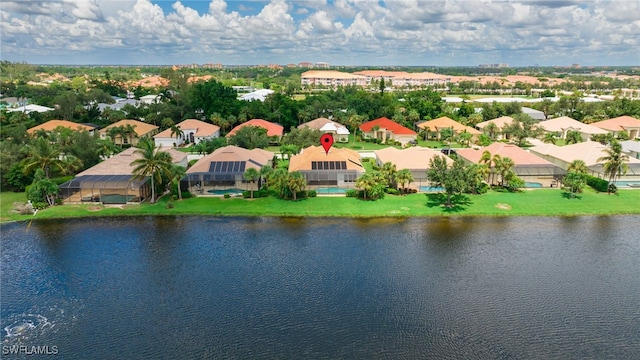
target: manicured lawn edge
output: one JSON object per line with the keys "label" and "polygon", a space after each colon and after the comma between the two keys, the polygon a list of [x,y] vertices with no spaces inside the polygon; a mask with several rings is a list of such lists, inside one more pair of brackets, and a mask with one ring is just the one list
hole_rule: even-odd
{"label": "manicured lawn edge", "polygon": [[477,216],[503,217],[508,216],[563,216],[640,214],[640,190],[619,190],[618,194],[609,195],[588,190],[576,199],[570,199],[563,196],[563,192],[557,189],[538,189],[524,191],[520,193],[504,193],[492,191],[483,195],[468,195],[452,209],[442,207],[437,195],[415,194],[404,196],[389,196],[377,201],[367,201],[343,197],[317,197],[297,201],[283,200],[271,197],[250,200],[238,198],[225,199],[216,197],[204,197],[173,201],[173,208],[167,208],[168,198],[162,198],[155,204],[127,205],[120,207],[96,205],[78,205],[70,204],[42,210],[35,215],[10,214],[12,203],[20,198],[20,194],[3,193],[0,198],[1,222],[46,219],[60,219],[114,216],[169,216],[174,215],[296,217],[338,217],[361,218],[390,217]]}

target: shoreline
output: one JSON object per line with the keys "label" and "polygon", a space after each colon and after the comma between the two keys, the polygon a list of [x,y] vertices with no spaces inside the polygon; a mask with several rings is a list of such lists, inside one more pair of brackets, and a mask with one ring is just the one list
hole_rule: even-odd
{"label": "shoreline", "polygon": [[168,199],[164,197],[154,204],[107,205],[87,204],[67,204],[38,211],[37,215],[2,214],[1,224],[24,221],[87,218],[149,216],[283,217],[311,218],[403,218],[464,217],[517,217],[528,216],[545,217],[564,216],[568,217],[587,216],[640,215],[640,193],[637,189],[619,190],[618,194],[598,193],[589,189],[575,199],[570,199],[563,196],[563,192],[557,189],[539,189],[517,193],[504,193],[492,191],[482,195],[466,195],[450,209],[440,205],[435,194],[412,194],[404,196],[386,195],[384,199],[369,201],[343,197],[321,196],[296,201],[276,199],[272,197],[252,199],[211,197],[196,197],[182,200],[172,201],[173,207],[167,208]]}

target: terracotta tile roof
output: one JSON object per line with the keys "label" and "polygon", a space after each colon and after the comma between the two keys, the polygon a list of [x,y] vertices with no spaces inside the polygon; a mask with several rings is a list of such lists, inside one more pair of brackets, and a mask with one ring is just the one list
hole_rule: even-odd
{"label": "terracotta tile roof", "polygon": [[69,121],[63,120],[51,120],[49,121],[31,128],[27,130],[27,134],[32,134],[39,130],[52,131],[58,127],[68,128],[72,130],[85,130],[90,131],[95,130],[95,127],[81,124]]}
{"label": "terracotta tile roof", "polygon": [[252,119],[233,128],[227,135],[228,138],[233,135],[241,128],[245,126],[254,126],[261,127],[267,129],[267,136],[276,136],[280,137],[284,134],[284,129],[281,125],[274,123],[261,119]]}
{"label": "terracotta tile roof", "polygon": [[246,162],[245,169],[252,168],[259,170],[273,159],[274,153],[261,149],[256,149],[250,150],[235,146],[228,146],[217,149],[212,153],[201,158],[187,170],[187,174],[202,173],[208,173],[210,168],[210,163],[216,161],[242,161]]}
{"label": "terracotta tile roof", "polygon": [[479,163],[481,157],[484,150],[489,151],[492,156],[497,154],[504,158],[507,157],[513,161],[515,165],[552,165],[550,162],[515,145],[497,142],[480,149],[472,149],[468,148],[464,149],[457,149],[457,154],[473,163]]}
{"label": "terracotta tile roof", "polygon": [[375,151],[375,154],[382,163],[390,162],[396,165],[397,170],[405,169],[414,170],[424,170],[428,169],[430,160],[435,156],[443,156],[449,165],[453,163],[453,160],[447,156],[442,155],[439,151],[417,146],[404,149],[400,149],[389,147]]}
{"label": "terracotta tile roof", "polygon": [[124,119],[110,125],[99,131],[106,134],[109,129],[114,127],[130,125],[134,126],[134,130],[139,137],[144,136],[158,129],[158,126],[157,126],[136,120]]}
{"label": "terracotta tile roof", "polygon": [[582,133],[587,134],[606,134],[607,132],[597,127],[587,124],[578,121],[566,116],[560,117],[544,121],[541,121],[538,125],[548,132],[562,132],[567,129],[573,129]]}
{"label": "terracotta tile roof", "polygon": [[640,128],[640,119],[637,119],[630,116],[622,116],[618,117],[593,123],[591,125],[605,130],[612,131],[621,131],[626,130],[630,128]]}
{"label": "terracotta tile roof", "polygon": [[347,170],[355,170],[359,172],[364,172],[364,168],[361,163],[359,154],[353,150],[345,148],[338,148],[332,147],[327,155],[323,147],[318,146],[310,146],[310,147],[303,149],[301,153],[292,157],[290,160],[289,169],[290,172],[297,171],[312,171],[311,162],[314,161],[346,161],[347,166]]}
{"label": "terracotta tile roof", "polygon": [[[76,177],[87,175],[132,175],[134,168],[136,167],[131,165],[134,160],[141,158],[141,155],[134,153],[138,148],[132,147],[123,151],[76,175]],[[161,151],[169,153],[172,157],[173,163],[177,164],[183,161],[187,156],[187,154],[173,149],[161,149]]]}
{"label": "terracotta tile roof", "polygon": [[[176,125],[183,131],[191,130],[195,130],[194,136],[199,137],[208,137],[214,135],[220,128],[216,125],[211,124],[195,119],[186,119]],[[172,138],[171,129],[169,128],[155,135],[154,138]]]}
{"label": "terracotta tile roof", "polygon": [[150,76],[136,81],[132,81],[128,84],[133,87],[153,87],[166,86],[169,84],[169,80],[165,78],[158,76]]}
{"label": "terracotta tile roof", "polygon": [[[558,159],[564,162],[569,163],[575,160],[583,160],[587,166],[592,166],[598,164],[597,159],[608,156],[605,150],[608,147],[598,142],[592,141],[588,141],[575,144],[563,146],[558,146],[551,144],[546,144],[533,147],[529,150],[533,153]],[[628,164],[640,164],[640,160],[630,157]]]}
{"label": "terracotta tile roof", "polygon": [[326,118],[321,117],[316,119],[315,119],[305,123],[299,125],[297,129],[301,129],[307,127],[312,129],[319,130],[325,125],[328,123],[335,123],[335,122],[331,120]]}
{"label": "terracotta tile roof", "polygon": [[420,123],[417,126],[422,129],[428,128],[432,131],[438,131],[442,129],[448,128],[452,128],[456,133],[461,132],[468,132],[472,134],[477,135],[481,134],[482,132],[476,129],[461,124],[445,116],[431,120]]}
{"label": "terracotta tile roof", "polygon": [[478,123],[476,126],[480,129],[482,129],[491,123],[495,124],[499,129],[501,129],[506,125],[507,125],[511,124],[514,120],[512,117],[508,116],[503,116],[494,119]]}
{"label": "terracotta tile roof", "polygon": [[364,76],[348,73],[332,70],[311,70],[303,73],[301,75],[302,78],[321,78],[342,79],[365,79]]}
{"label": "terracotta tile roof", "polygon": [[372,132],[373,127],[377,126],[381,129],[385,129],[397,135],[417,135],[416,132],[397,123],[385,117],[383,117],[361,124],[359,129],[364,132]]}

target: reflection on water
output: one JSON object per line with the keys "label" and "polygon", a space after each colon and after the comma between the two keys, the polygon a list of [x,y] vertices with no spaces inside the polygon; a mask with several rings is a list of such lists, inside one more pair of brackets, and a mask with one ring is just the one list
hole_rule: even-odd
{"label": "reflection on water", "polygon": [[27,231],[25,224],[2,225],[0,276],[2,345],[54,346],[64,358],[398,358],[640,358],[640,278],[638,274],[639,243],[636,232],[639,216],[612,217],[512,218],[353,219],[158,217],[35,222]]}

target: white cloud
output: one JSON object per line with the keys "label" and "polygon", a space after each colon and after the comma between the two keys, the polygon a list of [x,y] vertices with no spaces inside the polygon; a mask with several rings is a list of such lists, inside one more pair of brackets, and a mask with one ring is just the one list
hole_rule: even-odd
{"label": "white cloud", "polygon": [[211,0],[204,14],[190,7],[187,2],[158,0],[58,0],[4,2],[0,11],[3,59],[38,63],[95,61],[121,63],[125,60],[137,63],[190,63],[194,62],[253,63],[288,63],[315,59],[336,64],[364,64],[375,61],[391,64],[462,64],[473,65],[486,62],[506,62],[514,65],[539,64],[640,64],[640,17],[640,1],[534,1],[398,0],[376,1],[354,0],[291,0],[247,1],[232,4],[241,12],[252,9],[249,16],[232,10],[224,0]]}

